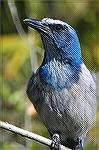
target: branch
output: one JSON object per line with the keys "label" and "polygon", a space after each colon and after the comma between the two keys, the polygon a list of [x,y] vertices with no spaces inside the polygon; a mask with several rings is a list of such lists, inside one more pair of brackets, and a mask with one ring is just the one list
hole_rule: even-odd
{"label": "branch", "polygon": [[[17,127],[13,125],[6,122],[4,122],[0,121],[0,127],[4,129],[18,134],[22,136],[23,137],[24,137],[37,141],[50,147],[52,142],[52,140],[51,140],[39,135],[28,131]],[[60,146],[59,150],[69,150],[71,149],[64,147],[66,146],[61,145]]]}
{"label": "branch", "polygon": [[16,6],[14,0],[8,0],[8,4],[12,17],[14,24],[20,36],[23,37],[25,34],[25,32],[21,24],[18,14]]}

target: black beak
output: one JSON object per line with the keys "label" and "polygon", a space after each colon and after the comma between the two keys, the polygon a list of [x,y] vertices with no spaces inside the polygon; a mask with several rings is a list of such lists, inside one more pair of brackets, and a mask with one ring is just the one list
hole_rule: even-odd
{"label": "black beak", "polygon": [[40,32],[47,33],[49,32],[49,27],[47,25],[43,24],[42,20],[32,19],[26,19],[24,20],[23,21],[23,22],[32,28],[35,29]]}

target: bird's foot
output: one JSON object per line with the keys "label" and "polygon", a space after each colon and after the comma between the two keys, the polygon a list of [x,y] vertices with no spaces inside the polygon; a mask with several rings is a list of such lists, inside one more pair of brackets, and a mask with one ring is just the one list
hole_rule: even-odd
{"label": "bird's foot", "polygon": [[74,150],[85,150],[83,149],[84,139],[80,137],[78,140],[79,140],[79,143]]}
{"label": "bird's foot", "polygon": [[80,150],[85,150],[83,149],[84,143],[84,138],[80,138],[79,141]]}
{"label": "bird's foot", "polygon": [[81,148],[79,145],[77,146],[76,147],[74,150],[84,150],[82,146]]}
{"label": "bird's foot", "polygon": [[59,150],[60,138],[58,134],[54,134],[52,137],[51,150]]}

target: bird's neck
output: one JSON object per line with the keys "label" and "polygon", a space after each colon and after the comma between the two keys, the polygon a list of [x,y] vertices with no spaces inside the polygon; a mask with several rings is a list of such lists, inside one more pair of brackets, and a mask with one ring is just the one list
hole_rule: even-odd
{"label": "bird's neck", "polygon": [[53,41],[51,38],[49,41],[49,37],[48,37],[45,35],[43,35],[42,37],[41,35],[43,43],[45,51],[44,55],[43,64],[45,64],[49,62],[50,61],[55,58],[55,59],[59,58],[59,54],[57,48],[53,43]]}
{"label": "bird's neck", "polygon": [[49,38],[49,36],[48,38],[45,34],[45,36],[41,36],[42,38],[43,43],[45,50],[44,58],[43,63],[43,64],[47,64],[46,63],[53,60],[54,59],[57,61],[55,62],[60,61],[62,63],[67,64],[71,63],[70,64],[73,66],[77,68],[79,68],[83,61],[82,60],[81,48],[80,46],[79,39],[77,38],[73,40],[75,41],[71,42],[73,43],[67,46],[68,47],[64,46],[60,46],[58,49],[57,44],[56,45],[50,37],[50,41]]}
{"label": "bird's neck", "polygon": [[45,50],[44,58],[42,64],[39,69],[39,74],[41,82],[47,86],[51,88],[57,89],[61,89],[65,87],[69,88],[73,83],[78,81],[79,77],[80,68],[82,61],[80,58],[81,53],[78,54],[80,55],[75,54],[79,52],[73,52],[76,51],[77,46],[80,46],[78,45],[74,45],[74,49],[70,47],[70,49],[64,50],[57,48],[56,44],[55,46],[53,42],[54,41],[49,40],[49,38],[47,37],[42,37],[43,42]]}

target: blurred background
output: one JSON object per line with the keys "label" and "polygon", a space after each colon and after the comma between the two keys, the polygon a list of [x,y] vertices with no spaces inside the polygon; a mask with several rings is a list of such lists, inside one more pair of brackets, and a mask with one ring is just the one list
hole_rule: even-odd
{"label": "blurred background", "polygon": [[[50,138],[46,128],[42,123],[33,106],[28,99],[26,95],[26,86],[31,73],[37,69],[42,61],[44,51],[41,39],[39,34],[35,31],[27,27],[23,22],[24,18],[30,18],[28,17],[41,19],[46,17],[50,17],[50,18],[63,20],[73,26],[78,33],[82,49],[83,59],[85,63],[89,69],[97,72],[97,107],[99,103],[99,92],[98,94],[99,86],[99,72],[98,74],[99,68],[99,30],[99,14],[98,1],[93,0],[82,0],[78,1],[72,0],[68,1],[64,0],[58,1],[60,0],[49,0],[51,1],[43,0],[1,0],[0,3],[0,120],[6,121],[12,124],[17,126],[28,130],[46,137]],[[0,150],[20,150],[24,149],[33,150],[45,150],[50,149],[48,147],[33,141],[29,140],[10,132],[6,131],[0,129]],[[99,143],[99,106],[97,109],[97,125],[91,130],[86,138],[85,143],[85,150],[95,150],[99,149],[98,145]]]}

